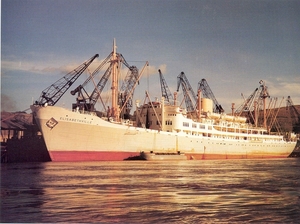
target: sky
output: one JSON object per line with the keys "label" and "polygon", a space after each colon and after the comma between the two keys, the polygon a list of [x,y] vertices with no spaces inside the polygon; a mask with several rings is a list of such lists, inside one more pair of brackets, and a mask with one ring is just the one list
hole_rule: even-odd
{"label": "sky", "polygon": [[[10,111],[22,111],[28,109],[33,100],[37,100],[44,89],[97,53],[99,57],[90,67],[91,72],[105,58],[111,53],[114,37],[118,46],[117,51],[122,54],[128,63],[142,69],[147,60],[149,63],[135,91],[135,99],[144,100],[147,89],[152,99],[161,98],[158,69],[161,70],[172,93],[177,90],[177,76],[183,71],[196,93],[200,79],[206,79],[217,100],[223,107],[227,113],[231,113],[231,102],[237,107],[259,86],[259,81],[263,80],[268,88],[270,96],[280,99],[290,96],[295,106],[300,104],[300,0],[132,0],[1,0],[1,110]],[[69,108],[75,100],[68,90],[57,105]],[[82,83],[89,75],[86,71],[78,81]],[[93,84],[88,87],[92,92]],[[284,99],[281,106],[287,104]],[[181,89],[178,96],[182,96]],[[81,83],[76,83],[74,88]]]}

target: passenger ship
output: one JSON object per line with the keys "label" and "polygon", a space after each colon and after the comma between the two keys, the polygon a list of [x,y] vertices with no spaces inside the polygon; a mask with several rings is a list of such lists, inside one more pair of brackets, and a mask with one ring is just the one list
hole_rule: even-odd
{"label": "passenger ship", "polygon": [[[213,104],[211,99],[201,98],[201,92],[198,93],[197,111],[189,112],[174,103],[166,102],[164,98],[153,102],[147,94],[149,102],[142,105],[136,104],[136,110],[134,114],[135,120],[120,119],[119,108],[117,104],[117,87],[112,85],[112,113],[110,117],[98,117],[95,112],[78,109],[69,110],[61,107],[44,104],[33,104],[31,108],[42,133],[52,161],[99,161],[103,160],[110,161],[132,159],[137,158],[149,160],[183,160],[224,159],[256,159],[285,158],[289,156],[296,145],[296,141],[286,141],[281,135],[272,135],[264,128],[259,128],[247,123],[244,117],[213,113]],[[116,49],[114,45],[111,63],[116,61]],[[112,75],[112,78],[117,80],[118,75]],[[115,67],[112,71],[118,71]],[[112,83],[118,82],[113,79]]]}

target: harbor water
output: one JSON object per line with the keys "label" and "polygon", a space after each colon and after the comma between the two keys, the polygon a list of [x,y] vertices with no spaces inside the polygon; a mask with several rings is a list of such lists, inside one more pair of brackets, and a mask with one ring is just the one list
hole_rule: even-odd
{"label": "harbor water", "polygon": [[236,223],[247,222],[298,223],[300,215],[300,158],[286,158],[288,159],[265,160],[211,160],[189,161],[140,161],[60,163],[58,162],[1,164],[1,222],[40,222],[53,223],[51,222],[143,223],[206,223],[231,222]]}

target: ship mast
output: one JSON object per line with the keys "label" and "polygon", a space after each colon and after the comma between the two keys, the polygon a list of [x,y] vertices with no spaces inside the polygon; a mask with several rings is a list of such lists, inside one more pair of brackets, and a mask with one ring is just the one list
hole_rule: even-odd
{"label": "ship mast", "polygon": [[264,128],[268,128],[267,125],[266,109],[266,98],[269,97],[270,97],[268,91],[267,92],[267,87],[265,86],[265,82],[262,80],[261,79],[259,83],[261,84],[262,89],[260,97],[262,98],[263,102],[263,126]]}
{"label": "ship mast", "polygon": [[118,103],[117,105],[118,99],[118,62],[116,50],[117,46],[116,45],[115,38],[113,41],[113,49],[112,60],[111,62],[113,67],[112,72],[112,84],[111,88],[112,92],[112,109],[111,107],[112,117],[113,117],[118,120],[119,115],[118,114]]}

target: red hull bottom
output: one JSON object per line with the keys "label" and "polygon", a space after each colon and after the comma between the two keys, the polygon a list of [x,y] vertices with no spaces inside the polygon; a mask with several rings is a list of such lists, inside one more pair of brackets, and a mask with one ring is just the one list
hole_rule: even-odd
{"label": "red hull bottom", "polygon": [[[52,161],[57,162],[67,162],[90,161],[121,161],[129,158],[130,157],[138,156],[141,154],[138,152],[99,152],[91,151],[93,152],[79,151],[50,151],[49,153]],[[213,154],[191,154],[185,153],[186,159],[189,160],[207,160],[230,159],[266,159],[287,158],[289,155],[257,155],[259,154],[251,155],[235,155]]]}
{"label": "red hull bottom", "polygon": [[289,156],[285,154],[276,154],[278,155],[270,154],[254,154],[242,155],[238,155],[230,154],[232,155],[218,154],[204,154],[206,155],[200,154],[184,154],[186,155],[188,160],[216,160],[235,159],[271,159],[286,158]]}
{"label": "red hull bottom", "polygon": [[91,151],[93,152],[79,151],[50,151],[49,153],[52,161],[57,162],[67,162],[88,161],[121,161],[130,157],[137,156],[141,154],[137,152],[99,152]]}

